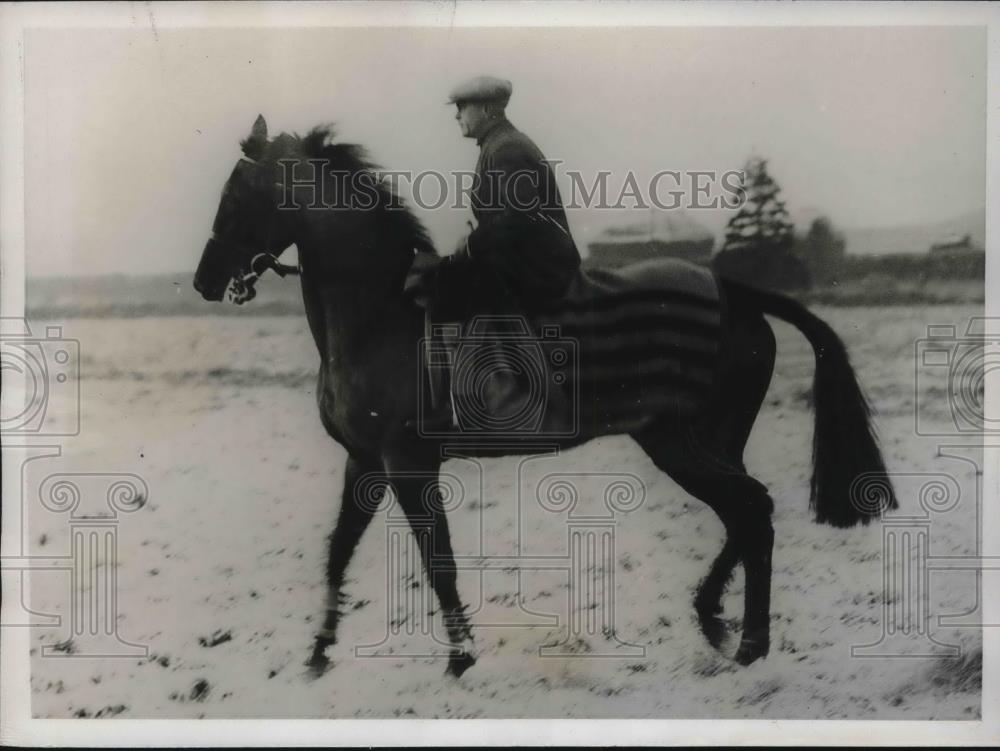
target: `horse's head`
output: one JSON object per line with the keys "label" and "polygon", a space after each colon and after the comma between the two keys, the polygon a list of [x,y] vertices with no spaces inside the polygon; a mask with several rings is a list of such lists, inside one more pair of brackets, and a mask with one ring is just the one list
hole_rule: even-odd
{"label": "horse's head", "polygon": [[259,259],[278,255],[292,243],[284,222],[279,221],[278,205],[281,200],[281,185],[278,178],[277,164],[267,156],[271,146],[267,136],[267,126],[263,116],[258,116],[249,135],[242,143],[243,155],[235,166],[223,189],[212,230],[212,237],[207,242],[194,278],[194,287],[208,301],[220,301],[231,284],[234,302],[241,303],[255,296],[253,285],[261,269]]}
{"label": "horse's head", "polygon": [[[355,284],[360,280],[387,280],[402,291],[403,278],[413,259],[414,250],[437,254],[424,228],[387,183],[381,180],[378,166],[369,161],[363,149],[357,145],[332,143],[332,127],[316,127],[305,138],[283,133],[268,141],[265,119],[259,115],[249,136],[242,141],[243,154],[224,187],[212,231],[195,275],[194,287],[206,300],[219,301],[229,288],[233,301],[239,304],[253,298],[256,279],[265,268],[276,268],[275,258],[297,239],[313,239],[313,273]],[[312,170],[302,170],[312,178],[295,177],[295,167],[307,164]],[[299,247],[299,259],[303,258],[308,248]]]}

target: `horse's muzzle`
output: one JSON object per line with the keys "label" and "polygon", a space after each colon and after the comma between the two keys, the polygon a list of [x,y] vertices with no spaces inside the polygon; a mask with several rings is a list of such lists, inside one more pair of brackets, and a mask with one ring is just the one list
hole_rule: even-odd
{"label": "horse's muzzle", "polygon": [[221,301],[232,277],[232,269],[228,249],[222,244],[213,238],[207,242],[194,278],[194,288],[206,301]]}

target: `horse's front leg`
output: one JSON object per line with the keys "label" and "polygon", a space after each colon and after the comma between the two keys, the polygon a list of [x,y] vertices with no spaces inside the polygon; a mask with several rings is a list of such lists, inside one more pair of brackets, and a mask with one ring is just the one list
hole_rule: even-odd
{"label": "horse's front leg", "polygon": [[367,465],[350,456],[346,465],[344,486],[339,514],[335,529],[330,538],[327,572],[327,589],[326,610],[323,625],[316,637],[313,651],[308,665],[315,672],[323,672],[330,664],[325,650],[336,641],[336,631],[340,615],[339,607],[343,598],[342,588],[347,567],[361,536],[371,521],[384,489],[384,482],[371,482],[381,469],[375,465]]}
{"label": "horse's front leg", "polygon": [[424,568],[441,605],[444,623],[451,647],[447,672],[457,677],[461,675],[475,663],[471,626],[457,589],[457,571],[446,515],[442,507],[439,483],[440,459],[425,446],[411,446],[410,449],[397,450],[385,457],[386,469],[400,505],[406,515],[417,542]]}

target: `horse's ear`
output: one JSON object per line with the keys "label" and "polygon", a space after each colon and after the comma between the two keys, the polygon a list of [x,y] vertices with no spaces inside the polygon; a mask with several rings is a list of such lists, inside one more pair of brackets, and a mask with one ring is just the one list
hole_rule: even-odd
{"label": "horse's ear", "polygon": [[240,143],[244,154],[251,159],[260,159],[264,153],[267,143],[267,125],[263,115],[258,115],[252,127],[250,135]]}
{"label": "horse's ear", "polygon": [[259,114],[254,123],[251,132],[251,138],[258,139],[265,141],[267,140],[267,124],[262,114]]}

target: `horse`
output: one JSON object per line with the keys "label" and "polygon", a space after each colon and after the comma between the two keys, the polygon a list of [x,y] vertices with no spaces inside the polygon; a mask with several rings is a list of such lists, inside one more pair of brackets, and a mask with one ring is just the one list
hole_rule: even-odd
{"label": "horse", "polygon": [[[204,300],[245,302],[254,296],[254,285],[267,268],[299,272],[307,321],[319,355],[317,398],[321,425],[348,453],[339,513],[329,543],[325,615],[306,664],[319,674],[331,666],[328,650],[336,642],[347,566],[385,491],[391,488],[417,539],[423,565],[440,605],[449,644],[447,674],[458,677],[476,662],[471,623],[457,588],[457,571],[438,485],[444,439],[412,431],[412,419],[427,388],[419,354],[425,330],[424,311],[403,291],[414,257],[438,255],[424,227],[392,187],[375,178],[379,168],[359,145],[336,142],[332,126],[317,127],[304,136],[282,133],[270,140],[261,115],[241,144],[242,154],[224,186],[214,224],[193,281]],[[629,427],[583,419],[577,431],[556,441],[564,449],[603,435],[628,432],[658,468],[715,511],[725,527],[725,542],[695,593],[694,608],[701,631],[713,648],[721,649],[728,629],[721,617],[721,598],[737,564],[745,571],[744,622],[734,661],[745,666],[769,654],[773,501],[766,487],[747,472],[742,454],[770,383],[777,352],[767,314],[792,324],[806,337],[815,352],[813,466],[809,500],[816,521],[840,528],[866,524],[897,505],[873,427],[873,410],[860,387],[843,342],[826,322],[789,297],[716,276],[724,306],[710,398],[694,412],[678,412],[655,402]],[[533,451],[530,442],[465,442],[458,435],[449,443],[451,456],[503,456]],[[859,477],[881,476],[881,496],[859,502],[854,484]],[[641,276],[658,283],[656,260],[639,270],[615,277],[627,287]],[[296,270],[276,262],[279,255],[294,243],[300,259]],[[321,164],[310,185],[298,171]],[[305,189],[310,200],[289,200],[289,191]],[[373,494],[371,477],[384,479]]]}

